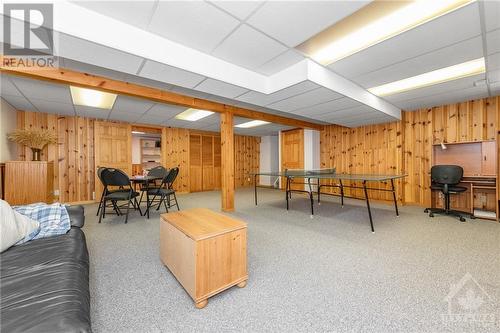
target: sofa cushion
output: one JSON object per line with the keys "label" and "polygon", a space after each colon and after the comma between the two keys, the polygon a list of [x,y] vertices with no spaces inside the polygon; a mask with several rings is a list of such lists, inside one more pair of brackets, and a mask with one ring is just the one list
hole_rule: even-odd
{"label": "sofa cushion", "polygon": [[78,227],[80,228],[84,226],[85,218],[84,211],[84,207],[80,205],[76,205],[74,206],[66,206],[67,211],[70,218],[70,222],[72,227]]}
{"label": "sofa cushion", "polygon": [[72,228],[67,234],[31,241],[22,245],[16,246],[1,254],[2,264],[0,268],[0,292],[2,299],[0,307],[1,327],[0,332],[90,332],[89,258],[84,233],[78,228]]}

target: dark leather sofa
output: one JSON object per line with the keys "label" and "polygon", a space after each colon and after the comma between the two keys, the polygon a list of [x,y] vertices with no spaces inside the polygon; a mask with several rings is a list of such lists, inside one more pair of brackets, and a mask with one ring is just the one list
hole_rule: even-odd
{"label": "dark leather sofa", "polygon": [[82,206],[70,206],[68,210],[72,227],[67,234],[31,241],[22,245],[12,247],[0,254],[0,293],[1,297],[0,328],[1,333],[14,332],[91,332],[90,312],[89,277],[89,257],[84,232],[80,229],[84,224],[84,210]]}

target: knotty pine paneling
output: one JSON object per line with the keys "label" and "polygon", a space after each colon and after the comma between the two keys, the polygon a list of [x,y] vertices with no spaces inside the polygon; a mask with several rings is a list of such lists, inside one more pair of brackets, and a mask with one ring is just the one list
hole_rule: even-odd
{"label": "knotty pine paneling", "polygon": [[[58,137],[58,144],[46,146],[42,153],[42,160],[50,161],[54,161],[54,190],[59,190],[59,196],[57,199],[62,202],[71,202],[92,200],[92,196],[94,189],[94,131],[93,120],[88,118],[64,116],[34,112],[18,111],[18,128],[26,128],[47,129],[56,132]],[[31,150],[26,147],[19,147],[19,160],[31,160]]]}
{"label": "knotty pine paneling", "polygon": [[[359,174],[366,173],[392,174],[401,173],[403,169],[402,156],[402,134],[400,122],[374,125],[352,128],[348,128],[336,125],[326,126],[321,133],[320,140],[321,168],[336,168],[337,172],[344,173],[355,173]],[[371,191],[368,197],[379,200],[392,200],[392,194],[388,192]],[[346,189],[345,194],[349,196],[364,197],[362,190],[356,189]],[[368,185],[374,188],[390,188],[390,182],[373,182]],[[351,182],[344,185],[362,186],[361,183]],[[402,191],[398,191],[398,199],[402,201]],[[338,192],[335,188],[323,188],[327,190]],[[324,184],[332,184],[332,181],[324,180]],[[395,185],[400,189],[400,181]]]}
{"label": "knotty pine paneling", "polygon": [[188,129],[176,128],[162,128],[162,141],[161,145],[162,153],[162,163],[166,168],[179,167],[179,173],[174,184],[175,189],[180,192],[189,192],[190,185],[189,156],[189,143],[190,137]]}
{"label": "knotty pine paneling", "polygon": [[[366,173],[404,173],[409,175],[398,184],[398,199],[406,203],[427,206],[431,205],[430,177],[429,173],[432,163],[432,144],[489,140],[497,140],[499,127],[500,107],[500,96],[411,111],[403,111],[401,121],[355,128],[352,129],[334,125],[328,126],[321,132],[321,168],[336,167],[339,172]],[[369,195],[374,199],[391,200],[390,193],[374,192]],[[361,190],[350,191],[351,195],[362,197]]]}
{"label": "knotty pine paneling", "polygon": [[259,171],[260,161],[260,137],[246,136],[234,135],[235,169],[235,186],[236,188],[240,187],[253,186],[253,178],[249,175]]}

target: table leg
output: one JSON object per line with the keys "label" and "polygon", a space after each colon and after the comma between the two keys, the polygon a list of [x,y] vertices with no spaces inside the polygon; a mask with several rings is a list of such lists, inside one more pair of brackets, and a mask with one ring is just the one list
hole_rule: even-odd
{"label": "table leg", "polygon": [[369,201],[368,196],[366,185],[366,181],[363,181],[363,186],[365,197],[366,202],[369,216],[370,223],[371,229],[373,234],[374,233],[374,229],[372,217],[370,205]]}
{"label": "table leg", "polygon": [[312,188],[311,183],[311,178],[308,178],[308,182],[309,194],[311,209],[311,216],[309,217],[313,218],[314,212],[314,204]]}
{"label": "table leg", "polygon": [[394,184],[394,180],[392,178],[391,181],[392,191],[393,197],[395,210],[396,212],[396,216],[399,216],[398,208],[397,203],[395,188]]}
{"label": "table leg", "polygon": [[290,183],[289,185],[290,181],[290,179],[288,176],[286,179],[286,187],[285,191],[286,197],[286,209],[289,210],[289,189]]}
{"label": "table leg", "polygon": [[255,201],[255,205],[257,205],[257,174],[255,174],[254,177],[254,193]]}
{"label": "table leg", "polygon": [[344,190],[342,182],[342,180],[339,180],[340,189],[341,199],[341,208],[345,207],[344,206]]}
{"label": "table leg", "polygon": [[317,190],[318,201],[318,205],[322,204],[321,203],[320,199],[321,191],[320,193],[321,186],[320,179],[318,179]]}

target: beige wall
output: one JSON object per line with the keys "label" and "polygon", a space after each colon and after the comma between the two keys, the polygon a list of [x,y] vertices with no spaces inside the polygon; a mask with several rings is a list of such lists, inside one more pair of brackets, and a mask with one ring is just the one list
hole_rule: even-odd
{"label": "beige wall", "polygon": [[16,129],[17,125],[17,114],[15,109],[10,105],[2,98],[0,98],[0,159],[0,163],[4,163],[5,161],[12,160],[16,159],[17,153],[17,145],[11,142],[7,138],[7,134]]}

